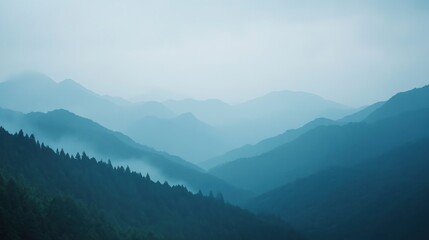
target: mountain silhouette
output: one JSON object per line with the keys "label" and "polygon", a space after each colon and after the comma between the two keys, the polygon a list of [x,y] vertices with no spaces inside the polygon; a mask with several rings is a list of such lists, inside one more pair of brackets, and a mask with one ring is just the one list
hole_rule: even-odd
{"label": "mountain silhouette", "polygon": [[106,161],[110,159],[114,165],[128,165],[137,171],[150,170],[150,174],[160,180],[168,180],[168,182],[186,184],[191,189],[196,191],[200,189],[207,193],[210,191],[223,193],[226,199],[234,202],[239,201],[248,196],[246,192],[239,190],[208,174],[196,166],[178,157],[167,154],[139,144],[121,133],[112,131],[91,120],[81,117],[65,110],[57,110],[46,113],[42,113],[38,112],[25,114],[15,112],[8,110],[0,109],[0,125],[11,131],[16,131],[23,128],[26,132],[38,135],[42,141],[55,148],[63,148],[69,153],[84,152],[90,154]]}
{"label": "mountain silhouette", "polygon": [[340,123],[360,122],[366,119],[367,117],[378,109],[382,107],[385,102],[378,102],[376,103],[375,103],[365,107],[358,111],[352,114],[345,116],[345,117],[338,120],[339,124]]}
{"label": "mountain silhouette", "polygon": [[163,103],[178,114],[189,112],[193,113],[197,118],[219,129],[222,135],[229,140],[229,144],[233,146],[238,147],[248,144],[255,144],[264,139],[280,134],[289,129],[297,128],[314,119],[323,117],[325,118],[338,119],[354,111],[352,109],[342,105],[325,99],[316,95],[302,92],[284,91],[272,92],[261,97],[256,98],[237,105],[230,105],[215,99],[200,101],[188,99],[179,101],[168,101]]}
{"label": "mountain silhouette", "polygon": [[212,158],[205,161],[199,165],[205,168],[209,169],[237,159],[253,157],[269,151],[276,147],[294,140],[303,134],[314,128],[321,126],[334,125],[341,125],[353,122],[359,122],[364,120],[373,112],[382,106],[385,102],[379,102],[363,108],[355,113],[346,116],[336,121],[324,118],[318,118],[312,121],[297,129],[291,129],[277,136],[265,139],[253,145],[248,144],[239,148],[234,149],[223,154],[223,155]]}
{"label": "mountain silhouette", "polygon": [[296,228],[307,235],[311,239],[427,239],[429,235],[427,216],[429,209],[427,204],[429,184],[429,160],[429,138],[403,145],[385,153],[380,156],[350,167],[332,167],[291,183],[257,197],[248,203],[249,207],[259,212],[272,213],[282,216],[284,220],[290,223]]}
{"label": "mountain silhouette", "polygon": [[[424,137],[429,136],[429,129],[427,125],[429,118],[429,110],[425,108],[411,112],[406,109],[401,114],[374,122],[351,123],[341,126],[324,126],[313,129],[291,142],[279,146],[271,151],[255,157],[240,159],[230,162],[210,170],[211,173],[238,187],[259,193],[270,190],[314,173],[330,166],[348,166],[375,156],[395,147]],[[412,95],[416,90],[420,95],[420,89],[409,91],[407,95]],[[389,100],[382,106],[389,106]],[[425,100],[429,100],[428,94]],[[380,107],[377,111],[384,108]]]}
{"label": "mountain silhouette", "polygon": [[56,151],[39,142],[34,135],[29,136],[21,131],[13,135],[0,128],[0,216],[1,228],[0,233],[3,239],[153,239],[267,239],[302,239],[299,235],[282,221],[259,217],[239,208],[224,202],[221,194],[205,196],[191,193],[183,186],[172,186],[168,183],[152,182],[151,176],[133,172],[127,167],[113,167],[110,163],[100,162],[84,153],[71,156],[63,151]]}
{"label": "mountain silhouette", "polygon": [[310,130],[319,126],[333,125],[337,125],[338,123],[332,120],[324,118],[318,118],[306,124],[300,128],[288,130],[280,135],[270,138],[266,139],[254,145],[246,145],[242,147],[232,150],[220,156],[215,157],[204,162],[200,164],[203,168],[209,169],[226,163],[237,159],[244,158],[254,157],[269,151],[281,145],[292,141]]}
{"label": "mountain silhouette", "polygon": [[201,120],[205,122],[210,125],[215,126],[222,125],[229,121],[228,119],[231,118],[232,110],[232,106],[218,99],[199,100],[189,99],[175,100],[171,100],[165,101],[162,103],[177,114],[191,113]]}
{"label": "mountain silhouette", "polygon": [[[26,113],[33,112],[45,112],[57,109],[64,109],[95,121],[113,130],[125,132],[141,143],[160,149],[167,149],[180,156],[188,158],[193,162],[201,162],[235,148],[248,144],[255,144],[262,140],[282,133],[286,130],[296,128],[316,118],[323,117],[336,119],[354,111],[349,108],[312,94],[287,91],[274,92],[258,98],[236,105],[230,105],[215,99],[201,101],[190,99],[166,101],[162,103],[156,102],[132,103],[120,98],[99,95],[87,89],[71,79],[57,82],[42,74],[29,72],[17,75],[0,84],[0,107]],[[212,127],[210,131],[194,129],[192,133],[187,135],[194,140],[188,142],[172,133],[185,133],[187,129],[172,129],[172,126],[181,127],[176,124],[178,116],[187,113],[191,113],[200,121]],[[152,131],[165,132],[161,129],[152,129],[159,126],[163,126],[171,130],[169,136],[166,132],[167,141],[158,141],[160,137],[151,139],[145,138],[145,134]],[[188,146],[197,143],[197,150],[190,151]]]}
{"label": "mountain silhouette", "polygon": [[400,93],[397,94],[375,111],[368,116],[365,121],[373,122],[382,119],[394,116],[405,112],[412,111],[425,108],[429,108],[429,85],[421,88],[417,88],[412,90]]}
{"label": "mountain silhouette", "polygon": [[60,82],[56,82],[41,73],[33,72],[25,72],[27,73],[18,74],[0,83],[0,107],[26,113],[33,112],[45,112],[57,109],[65,109],[84,117],[89,118],[115,130],[122,130],[129,122],[138,120],[146,116],[169,117],[173,117],[175,114],[161,104],[145,103],[124,105],[122,99],[122,104],[117,104],[118,98],[114,101],[110,98],[103,97],[87,89],[71,79],[67,79]]}

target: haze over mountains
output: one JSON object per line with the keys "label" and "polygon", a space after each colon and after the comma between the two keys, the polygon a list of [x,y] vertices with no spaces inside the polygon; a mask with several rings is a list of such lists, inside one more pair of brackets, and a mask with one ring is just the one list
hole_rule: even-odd
{"label": "haze over mountains", "polygon": [[[270,93],[265,96],[237,105],[232,106],[217,100],[200,101],[189,99],[176,101],[158,102],[130,103],[123,99],[106,96],[101,96],[85,88],[72,80],[65,80],[58,83],[43,74],[35,72],[25,72],[0,83],[0,97],[1,107],[27,113],[33,111],[47,112],[57,109],[64,109],[93,120],[113,130],[120,131],[130,136],[139,142],[184,158],[191,162],[198,163],[221,154],[236,147],[251,143],[255,143],[265,138],[276,135],[287,129],[300,126],[317,117],[339,118],[354,110],[311,94],[286,91]],[[158,127],[169,131],[162,131],[162,136],[154,134]],[[183,142],[183,133],[188,133],[188,138]],[[294,104],[301,104],[302,108],[296,109]]]}
{"label": "haze over mountains", "polygon": [[230,145],[226,143],[226,140],[217,129],[199,120],[191,113],[187,112],[173,118],[146,117],[129,125],[125,131],[132,138],[141,143],[155,148],[161,150],[173,153],[195,163],[199,163],[201,159],[205,159],[209,156],[213,156],[219,153],[230,149]]}
{"label": "haze over mountains", "polygon": [[[247,202],[246,206],[258,212],[277,214],[310,239],[426,239],[429,235],[426,203],[429,195],[429,186],[426,172],[429,165],[429,86],[420,88],[397,94],[384,103],[376,103],[354,114],[334,122],[325,120],[326,125],[297,129],[247,148],[238,149],[227,154],[223,157],[251,155],[247,158],[228,159],[229,163],[213,168],[210,172],[237,186],[263,194]],[[286,140],[273,149],[262,152],[264,143],[274,140]],[[293,132],[302,132],[289,142],[286,136],[294,137]],[[316,119],[309,127],[318,122]]]}
{"label": "haze over mountains", "polygon": [[0,124],[5,128],[13,132],[22,129],[26,132],[35,134],[40,140],[54,148],[58,149],[62,149],[70,153],[85,152],[100,159],[111,160],[113,165],[126,166],[131,166],[133,170],[141,172],[144,174],[149,173],[154,180],[165,181],[177,184],[184,184],[194,191],[202,190],[206,195],[210,192],[223,192],[226,200],[236,202],[248,197],[248,193],[232,187],[215,177],[206,174],[203,170],[192,164],[179,158],[150,148],[139,144],[123,134],[109,130],[90,120],[78,116],[65,110],[56,110],[46,113],[35,112],[27,114],[16,112],[10,110],[0,109]]}
{"label": "haze over mountains", "polygon": [[17,0],[0,0],[0,240],[429,240],[429,0],[387,1],[361,0],[291,1],[238,0],[234,1],[120,0],[27,1]]}
{"label": "haze over mountains", "polygon": [[359,122],[364,120],[373,112],[382,106],[383,106],[384,102],[378,102],[362,109],[350,115],[348,115],[336,121],[325,118],[317,118],[301,127],[296,129],[290,129],[283,133],[273,137],[265,139],[253,145],[248,145],[229,151],[222,155],[212,158],[199,164],[207,169],[212,168],[237,159],[253,157],[269,151],[279,146],[292,141],[310,130],[320,126],[343,125],[352,122]]}
{"label": "haze over mountains", "polygon": [[[107,222],[93,216],[75,216],[87,228],[97,228],[91,223],[98,222],[98,226],[112,225],[117,230],[97,230],[100,234],[110,231],[110,235],[128,239],[122,227],[138,227],[135,233],[145,240],[155,234],[155,238],[189,239],[193,233],[207,239],[265,239],[268,235],[276,239],[301,239],[301,235],[309,239],[425,239],[429,236],[426,204],[429,194],[429,184],[425,172],[429,166],[429,85],[397,94],[387,100],[354,110],[311,94],[286,91],[274,92],[238,105],[231,105],[215,99],[202,101],[189,99],[159,102],[133,103],[120,98],[95,94],[70,79],[57,83],[42,74],[27,73],[0,84],[0,133],[3,158],[0,162],[0,173],[6,173],[7,186],[0,182],[0,193],[7,193],[2,188],[19,189],[38,201],[48,205],[54,204],[48,196],[65,193],[70,200],[54,200],[61,207],[67,203],[82,212],[88,206],[96,206],[93,211],[107,215]],[[95,188],[107,189],[106,181],[116,186],[115,194],[127,194],[115,201],[119,206],[108,211],[105,197],[112,198],[111,192]],[[31,200],[18,203],[41,213],[50,210]],[[47,167],[55,168],[60,173],[51,176],[62,182],[57,185],[48,181]],[[72,182],[79,182],[77,174],[80,170],[85,172],[82,182],[85,190],[75,189]],[[142,200],[131,204],[136,213],[130,214],[123,205],[131,198]],[[235,204],[259,214],[271,214],[277,217],[257,216],[230,205]],[[50,188],[39,196],[27,189],[26,185],[38,189]],[[199,225],[198,229],[188,229],[178,220],[184,218],[184,222]],[[42,221],[59,218],[47,214],[34,217]],[[240,221],[256,229],[230,227]],[[31,183],[13,183],[18,176]],[[179,231],[164,221],[186,228]],[[93,186],[87,178],[96,178],[98,182]],[[106,176],[121,176],[112,182]],[[126,190],[123,181],[133,186]],[[46,165],[46,159],[58,159]],[[197,211],[191,217],[185,211]],[[15,158],[28,165],[16,164]],[[171,228],[182,234],[171,234]],[[38,156],[32,163],[29,156]],[[204,210],[208,205],[214,212]],[[29,223],[15,223],[11,227]],[[99,162],[87,156],[95,156]],[[20,133],[12,135],[5,131]],[[70,234],[81,231],[74,229]],[[0,204],[0,209],[8,208]],[[46,223],[53,228],[58,226]],[[171,203],[166,198],[174,199]]]}
{"label": "haze over mountains", "polygon": [[310,130],[319,126],[332,125],[337,125],[338,123],[332,120],[324,118],[318,118],[306,124],[300,128],[296,129],[291,129],[281,134],[274,137],[268,138],[261,141],[254,145],[246,145],[242,147],[229,151],[224,154],[205,161],[200,165],[208,169],[217,166],[219,166],[230,161],[242,158],[246,158],[259,155],[265,152],[268,152],[276,147],[294,140],[303,134]]}
{"label": "haze over mountains", "polygon": [[[21,131],[13,135],[0,128],[0,205],[1,239],[8,239],[135,239],[147,240],[168,239],[264,239],[268,237],[272,239],[303,239],[297,233],[282,221],[255,216],[247,211],[224,202],[222,195],[204,197],[201,193],[193,194],[182,186],[171,186],[167,183],[153,182],[148,174],[145,178],[140,174],[123,167],[114,167],[109,163],[102,162],[90,157],[84,153],[72,156],[62,151],[54,152],[54,150],[38,142],[33,135],[29,136]],[[238,221],[241,227],[235,227]]]}
{"label": "haze over mountains", "polygon": [[[325,154],[327,164],[324,169],[305,176],[261,195],[248,202],[248,206],[256,211],[276,213],[280,215],[288,222],[312,239],[424,239],[429,236],[427,215],[429,210],[426,203],[429,198],[428,172],[429,160],[429,124],[429,86],[397,94],[375,110],[361,123],[344,125],[341,131],[349,132],[346,138],[341,138],[345,146],[333,141],[329,142],[338,148],[335,154]],[[325,135],[340,130],[333,127],[322,130]],[[290,164],[290,159],[284,158],[284,164]],[[314,153],[320,156],[320,149]],[[352,127],[359,131],[351,132]]]}
{"label": "haze over mountains", "polygon": [[[280,186],[311,174],[333,165],[348,166],[378,155],[390,149],[421,138],[429,134],[427,124],[429,120],[429,114],[426,103],[421,103],[422,98],[429,99],[429,88],[425,87],[394,96],[388,101],[369,115],[363,122],[346,124],[342,126],[322,126],[311,130],[291,142],[279,146],[258,156],[235,160],[210,170],[211,173],[231,183],[236,186],[260,193]],[[396,115],[392,114],[385,115],[381,114],[392,106],[396,105],[395,109]],[[424,95],[425,97],[414,98],[414,93],[418,96]],[[378,116],[377,121],[372,121],[373,116]],[[269,177],[264,177],[267,172],[271,173]]]}
{"label": "haze over mountains", "polygon": [[[353,112],[353,110],[340,104],[327,100],[315,95],[301,92],[283,91],[279,91],[268,94],[237,105],[229,105],[218,100],[208,100],[201,102],[189,99],[180,101],[171,101],[165,102],[165,105],[177,113],[192,112],[196,117],[209,124],[218,127],[225,136],[236,146],[257,142],[261,140],[281,133],[286,129],[296,128],[316,118],[323,117],[337,119]],[[296,105],[303,106],[296,109]]]}

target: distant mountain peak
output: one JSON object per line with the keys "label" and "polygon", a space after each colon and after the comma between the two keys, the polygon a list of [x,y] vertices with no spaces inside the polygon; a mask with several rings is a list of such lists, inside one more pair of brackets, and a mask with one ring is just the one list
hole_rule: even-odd
{"label": "distant mountain peak", "polygon": [[31,112],[26,115],[34,117],[35,116],[42,117],[60,117],[64,118],[73,117],[71,118],[77,117],[77,115],[67,110],[63,109],[54,109],[56,110],[49,111],[45,113],[41,112]]}
{"label": "distant mountain peak", "polygon": [[69,87],[73,87],[85,89],[89,91],[89,90],[84,87],[77,82],[71,79],[65,79],[58,83],[61,85],[64,85]]}
{"label": "distant mountain peak", "polygon": [[77,116],[77,115],[67,110],[63,109],[54,109],[56,110],[49,111],[45,114],[57,114],[66,115]]}
{"label": "distant mountain peak", "polygon": [[30,84],[47,85],[51,85],[57,83],[48,76],[40,72],[34,71],[26,71],[13,75],[6,80],[6,82],[13,83]]}
{"label": "distant mountain peak", "polygon": [[167,104],[174,103],[191,104],[202,104],[206,103],[224,105],[229,105],[229,104],[219,99],[214,98],[204,99],[202,100],[190,98],[182,98],[184,99],[175,100],[171,100],[163,101],[163,103]]}
{"label": "distant mountain peak", "polygon": [[191,112],[188,112],[184,113],[178,116],[177,119],[180,120],[195,121],[199,121]]}
{"label": "distant mountain peak", "polygon": [[290,95],[304,95],[318,97],[322,98],[321,97],[315,94],[310,93],[306,92],[299,91],[287,90],[281,90],[277,91],[273,91],[266,94],[265,96],[270,96],[283,95],[281,96]]}
{"label": "distant mountain peak", "polygon": [[65,79],[60,82],[60,84],[68,84],[81,85],[79,84],[75,81],[72,79],[68,79],[70,78],[66,79]]}
{"label": "distant mountain peak", "polygon": [[246,104],[250,102],[259,102],[263,101],[267,102],[274,101],[282,101],[286,100],[291,101],[303,100],[305,99],[310,100],[308,99],[314,100],[328,102],[334,103],[340,105],[340,104],[326,99],[318,95],[311,93],[298,91],[284,90],[279,90],[281,91],[276,91],[270,92],[262,96],[253,99],[247,102],[242,103]]}
{"label": "distant mountain peak", "polygon": [[63,87],[69,90],[74,90],[72,89],[79,91],[85,92],[92,95],[97,95],[98,97],[98,94],[97,94],[83,86],[79,83],[71,79],[65,79],[59,83],[58,86]]}
{"label": "distant mountain peak", "polygon": [[366,121],[376,121],[394,116],[402,113],[407,112],[413,111],[421,109],[429,108],[429,84],[420,88],[415,88],[411,90],[403,92],[397,93],[386,102],[380,107],[370,114],[366,119]]}

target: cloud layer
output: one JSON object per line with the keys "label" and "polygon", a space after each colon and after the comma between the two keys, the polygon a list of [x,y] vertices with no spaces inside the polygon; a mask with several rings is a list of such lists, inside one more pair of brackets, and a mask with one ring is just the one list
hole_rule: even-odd
{"label": "cloud layer", "polygon": [[0,76],[4,77],[14,72],[30,69],[42,71],[58,80],[72,78],[100,93],[129,97],[149,92],[153,89],[161,89],[181,95],[199,98],[219,98],[229,101],[240,101],[275,90],[287,89],[312,92],[349,105],[367,104],[387,97],[396,92],[429,83],[429,69],[426,58],[429,54],[429,5],[423,1],[368,1],[301,1],[297,4],[292,1],[206,1],[202,0],[176,1],[171,0],[145,1],[130,0],[120,1],[113,0],[103,1],[5,0],[0,2]]}

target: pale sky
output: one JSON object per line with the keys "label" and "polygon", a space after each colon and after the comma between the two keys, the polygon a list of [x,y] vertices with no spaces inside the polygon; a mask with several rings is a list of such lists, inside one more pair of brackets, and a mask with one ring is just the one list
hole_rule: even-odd
{"label": "pale sky", "polygon": [[71,78],[97,93],[121,96],[127,98],[146,93],[193,97],[199,99],[218,98],[228,102],[237,102],[265,94],[270,91],[293,90],[310,92],[347,105],[356,106],[363,105],[387,98],[396,92],[429,84],[429,1],[415,0],[348,1],[332,0],[325,1],[249,0],[91,0],[0,0],[0,77],[4,79],[7,75],[26,70],[38,70],[58,81],[67,78]]}

